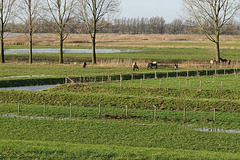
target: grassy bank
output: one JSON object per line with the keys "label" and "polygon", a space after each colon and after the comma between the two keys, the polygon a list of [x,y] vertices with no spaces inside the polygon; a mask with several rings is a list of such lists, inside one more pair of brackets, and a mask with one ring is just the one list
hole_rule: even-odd
{"label": "grassy bank", "polygon": [[[134,48],[136,47],[128,48],[119,48],[115,48],[116,49],[131,49],[135,50],[134,52],[112,53],[97,53],[98,63],[107,61],[113,59],[129,59],[134,61],[143,60],[148,60],[157,61],[161,63],[178,63],[182,61],[195,61],[199,62],[204,61],[208,61],[214,57],[215,53],[214,51],[208,49],[196,48],[139,48]],[[91,53],[64,53],[64,61],[67,62],[85,62],[83,61],[91,62]],[[33,54],[33,62],[58,62],[59,53],[47,53],[45,54]],[[227,59],[231,59],[233,63],[236,61],[240,54],[239,50],[235,49],[222,49],[222,55]],[[28,54],[18,54],[11,55],[6,54],[6,61],[28,61]],[[25,48],[24,46],[19,48]],[[41,48],[40,46],[36,48]],[[12,48],[16,48],[15,46]],[[55,48],[57,47],[52,47]]]}
{"label": "grassy bank", "polygon": [[[116,107],[120,108],[127,105],[133,108],[152,108],[153,105],[156,105],[159,109],[176,110],[181,110],[186,107],[190,110],[199,110],[203,111],[208,110],[215,108],[220,111],[239,112],[239,96],[238,92],[213,91],[192,91],[184,90],[180,91],[176,90],[167,91],[164,89],[146,89],[116,88],[95,87],[91,87],[79,85],[66,85],[47,92],[9,91],[0,91],[1,96],[0,99],[3,102],[9,102],[13,101],[20,102],[27,104],[41,104],[46,103],[52,105],[61,105],[65,106],[70,104],[84,106],[93,105],[98,106],[99,104],[110,107]],[[219,97],[225,98],[221,100]]]}
{"label": "grassy bank", "polygon": [[212,110],[202,111],[192,111],[191,109],[187,109],[186,112],[179,110],[164,110],[159,108],[155,111],[153,106],[147,109],[137,109],[130,106],[126,109],[126,105],[120,108],[107,107],[102,104],[99,112],[99,106],[87,105],[89,106],[82,106],[70,104],[66,106],[43,104],[31,104],[31,105],[20,103],[14,102],[16,103],[0,103],[0,114],[7,115],[13,114],[15,118],[19,116],[22,117],[29,116],[29,119],[34,119],[34,116],[40,119],[66,119],[73,118],[73,120],[89,120],[102,118],[103,119],[116,119],[123,120],[128,119],[153,122],[153,121],[162,122],[179,122],[180,124],[184,123],[189,125],[193,125],[196,127],[216,128],[229,129],[240,129],[239,120],[239,113],[228,112],[216,111],[216,115]]}
{"label": "grassy bank", "polygon": [[[17,149],[14,154],[19,156],[19,152],[26,156],[34,151],[39,156],[49,153],[49,157],[53,152],[46,152],[52,150],[56,151],[60,148],[60,153],[68,155],[77,156],[80,150],[73,146],[84,146],[88,148],[88,155],[86,150],[80,151],[87,157],[94,156],[93,153],[106,155],[111,156],[113,152],[103,153],[103,148],[96,151],[94,146],[91,150],[89,146],[93,145],[106,147],[113,151],[118,155],[128,148],[136,149],[136,155],[131,155],[135,158],[144,155],[138,153],[144,148],[147,148],[158,155],[159,154],[155,149],[165,150],[167,153],[162,155],[160,151],[159,158],[171,156],[173,158],[182,157],[188,158],[195,157],[189,153],[196,152],[200,157],[197,158],[211,157],[220,151],[223,156],[229,155],[233,158],[239,155],[239,134],[216,133],[195,131],[192,127],[183,126],[175,123],[149,123],[145,122],[146,125],[141,125],[143,122],[124,120],[120,121],[116,120],[93,120],[88,121],[84,120],[79,122],[74,121],[44,120],[13,119],[11,118],[1,118],[1,124],[0,129],[4,132],[0,132],[1,141],[6,142],[0,146],[12,141],[16,143],[17,145],[8,144],[7,150],[3,146],[1,150],[2,155],[8,155],[11,150]],[[26,152],[26,146],[19,150],[19,145],[24,142],[31,145],[37,145],[33,148],[28,152]],[[67,148],[68,144],[73,150],[69,153],[70,150],[57,147],[56,144],[60,144],[64,143]],[[53,144],[53,148],[51,149],[46,146]],[[115,145],[119,145],[119,149],[115,150]],[[178,151],[183,151],[180,155],[173,152],[178,153]],[[127,151],[126,156],[131,156]],[[150,159],[155,157],[145,157]],[[41,148],[37,147],[40,143]],[[115,158],[114,157],[105,157],[108,158]],[[150,156],[148,153],[146,156]]]}
{"label": "grassy bank", "polygon": [[71,159],[129,159],[127,160],[136,159],[210,159],[215,160],[224,159],[238,159],[239,154],[235,153],[204,151],[191,150],[177,149],[159,148],[137,147],[124,146],[114,145],[107,145],[85,144],[68,143],[54,142],[31,141],[21,140],[4,140],[0,139],[0,158],[8,159]]}

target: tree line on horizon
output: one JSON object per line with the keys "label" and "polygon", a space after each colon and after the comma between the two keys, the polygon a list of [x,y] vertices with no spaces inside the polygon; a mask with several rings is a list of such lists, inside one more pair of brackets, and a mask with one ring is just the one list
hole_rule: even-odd
{"label": "tree line on horizon", "polygon": [[[130,18],[124,17],[120,19],[116,18],[110,21],[102,19],[101,24],[105,26],[96,32],[100,33],[106,33],[129,34],[203,34],[199,27],[196,23],[191,21],[178,18],[169,23],[166,22],[164,18],[159,16],[158,16],[148,18],[144,17]],[[35,33],[55,33],[53,26],[55,22],[51,20],[49,21],[43,20],[40,18],[37,20],[35,20]],[[236,21],[232,20],[226,25],[221,29],[221,34],[228,35],[240,35],[240,24]],[[69,23],[74,27],[71,27],[70,33],[79,34],[88,34],[88,31],[84,24],[81,20],[76,18],[72,18]],[[10,22],[6,28],[6,32],[17,33],[28,33],[28,28],[26,27],[29,23],[20,23]],[[212,29],[212,35],[214,32]]]}

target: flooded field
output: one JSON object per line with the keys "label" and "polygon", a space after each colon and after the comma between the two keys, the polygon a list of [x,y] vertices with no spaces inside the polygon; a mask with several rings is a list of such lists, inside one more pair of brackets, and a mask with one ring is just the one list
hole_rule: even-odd
{"label": "flooded field", "polygon": [[236,133],[240,134],[240,130],[230,130],[232,129],[227,130],[214,128],[213,129],[211,128],[196,128],[195,130],[207,132],[212,132],[227,133]]}
{"label": "flooded field", "polygon": [[[132,50],[128,49],[126,50],[114,49],[97,49],[96,52],[99,53],[114,53],[131,52],[136,52],[136,50]],[[49,48],[45,49],[33,49],[33,53],[35,54],[52,53],[59,53],[59,49],[52,49]],[[29,53],[29,49],[6,49],[5,52],[7,54],[27,54]],[[90,49],[64,49],[64,53],[92,53],[92,50]]]}
{"label": "flooded field", "polygon": [[29,91],[40,91],[51,88],[58,86],[56,85],[40,85],[38,86],[27,86],[13,87],[0,88],[0,90],[14,90]]}

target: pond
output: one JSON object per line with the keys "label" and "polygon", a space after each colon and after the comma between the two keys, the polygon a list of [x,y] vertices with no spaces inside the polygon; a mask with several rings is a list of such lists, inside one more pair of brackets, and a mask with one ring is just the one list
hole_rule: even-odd
{"label": "pond", "polygon": [[[127,50],[113,49],[96,49],[96,52],[99,53],[116,53],[131,52],[135,52],[138,50],[125,49]],[[33,49],[33,53],[35,54],[50,53],[59,53],[59,49],[55,48],[55,49],[48,48],[46,49]],[[29,53],[29,49],[6,49],[5,52],[5,54],[27,54]],[[92,50],[90,49],[64,49],[64,53],[92,53]]]}
{"label": "pond", "polygon": [[193,130],[208,132],[214,132],[229,133],[236,133],[240,134],[240,130],[229,130],[231,129],[227,130],[214,128],[213,129],[209,128],[196,128]]}
{"label": "pond", "polygon": [[4,76],[1,78],[24,78],[37,77],[47,77],[51,75],[20,75],[18,76]]}
{"label": "pond", "polygon": [[10,87],[0,88],[0,90],[14,90],[29,91],[40,91],[51,88],[58,86],[57,84],[55,85],[46,85],[32,86],[26,86],[14,87]]}

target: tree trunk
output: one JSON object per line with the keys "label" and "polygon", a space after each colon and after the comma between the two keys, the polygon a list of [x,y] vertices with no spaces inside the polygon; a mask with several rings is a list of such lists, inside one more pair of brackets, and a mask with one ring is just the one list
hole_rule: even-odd
{"label": "tree trunk", "polygon": [[30,0],[28,1],[28,5],[29,19],[29,64],[32,64],[33,60],[32,59],[32,47],[33,41],[32,43],[33,35],[33,31],[32,27],[33,29],[32,22],[32,15],[31,11],[32,1]]}
{"label": "tree trunk", "polygon": [[[1,33],[1,62],[4,63],[5,63],[4,50],[4,32],[2,28]],[[3,28],[3,25],[2,26]]]}
{"label": "tree trunk", "polygon": [[63,40],[64,42],[63,38],[63,34],[61,32],[60,34],[60,42],[59,40],[60,44],[59,57],[59,64],[63,64]]}
{"label": "tree trunk", "polygon": [[1,63],[5,63],[4,50],[4,28],[3,13],[3,0],[1,2],[1,7],[0,5],[1,9],[0,7],[1,14],[0,12],[1,16],[0,18],[1,20],[0,19],[1,25],[1,32],[0,35],[1,33],[0,37],[1,35],[0,39],[1,43],[0,41],[1,45]]}
{"label": "tree trunk", "polygon": [[217,50],[216,57],[216,61],[219,62],[220,62],[220,37],[218,29],[216,32],[215,30],[216,42],[216,52]]}
{"label": "tree trunk", "polygon": [[96,35],[92,36],[92,64],[96,64],[96,37],[95,36]]}
{"label": "tree trunk", "polygon": [[33,60],[33,59],[32,56],[33,58],[32,53],[32,48],[33,50],[32,44],[33,46],[32,39],[32,33],[30,33],[29,47],[29,64],[32,64]]}
{"label": "tree trunk", "polygon": [[96,60],[96,37],[97,27],[96,29],[97,25],[97,22],[95,17],[93,24],[93,31],[91,36],[92,42],[92,64],[96,64],[97,63]]}

